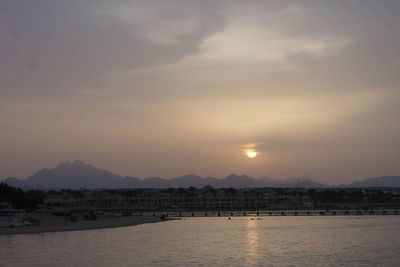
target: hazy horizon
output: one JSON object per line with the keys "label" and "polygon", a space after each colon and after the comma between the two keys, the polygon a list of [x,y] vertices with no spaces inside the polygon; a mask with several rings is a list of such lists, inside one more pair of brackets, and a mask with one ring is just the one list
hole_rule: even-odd
{"label": "hazy horizon", "polygon": [[[273,177],[265,175],[261,176],[252,176],[245,173],[229,173],[225,175],[221,176],[211,176],[213,175],[204,176],[194,173],[186,173],[179,175],[175,177],[155,176],[141,177],[134,175],[127,174],[125,175],[105,169],[100,166],[95,166],[87,162],[80,160],[66,160],[52,166],[45,166],[35,171],[28,176],[24,177],[17,177],[13,176],[7,177],[0,177],[0,182],[2,182],[2,179],[11,178],[16,178],[20,180],[24,180],[30,177],[42,172],[44,170],[51,170],[56,168],[65,164],[76,167],[82,164],[86,166],[94,167],[100,171],[105,171],[110,172],[115,175],[122,177],[136,178],[142,180],[142,181],[148,178],[160,178],[164,180],[171,180],[188,176],[197,176],[204,179],[210,178],[214,178],[220,180],[227,178],[232,175],[237,176],[245,176],[256,180],[261,179],[266,179],[275,183],[292,183],[305,182],[307,181],[327,186],[340,186],[356,182],[365,181],[372,178],[378,178],[385,177],[388,175],[383,175],[376,177],[360,177],[356,179],[350,180],[346,183],[325,183],[317,179],[306,174],[289,177]],[[54,178],[58,178],[58,176],[53,174]]]}
{"label": "hazy horizon", "polygon": [[[77,159],[124,176],[145,177],[176,177],[191,173],[203,176],[224,177],[230,173],[243,174],[254,177],[266,176],[276,179],[308,175],[316,181],[327,184],[340,184],[383,175],[400,175],[400,125],[398,121],[400,93],[400,2],[395,0],[379,1],[368,0],[334,1],[289,0],[279,1],[231,1],[159,0],[151,1],[55,0],[21,1],[5,0],[0,3],[0,178],[13,177],[25,178],[42,168],[54,166],[67,159]],[[245,155],[247,151],[258,152],[253,159]]]}

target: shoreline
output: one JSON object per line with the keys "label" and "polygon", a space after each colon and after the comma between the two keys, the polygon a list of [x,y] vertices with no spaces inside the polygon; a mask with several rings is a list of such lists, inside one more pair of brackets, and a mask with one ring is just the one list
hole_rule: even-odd
{"label": "shoreline", "polygon": [[[234,211],[230,212],[224,211],[206,211],[184,212],[168,212],[152,213],[128,216],[105,216],[100,215],[97,220],[80,220],[77,222],[66,222],[64,218],[60,216],[56,216],[48,214],[29,214],[29,217],[33,217],[39,219],[43,224],[39,226],[0,227],[0,236],[20,234],[31,234],[69,231],[92,230],[109,228],[133,226],[141,224],[153,223],[171,220],[177,220],[185,218],[218,217],[253,217],[290,216],[326,216],[330,217],[345,216],[391,216],[389,215],[400,216],[399,210],[372,210],[368,211],[354,210],[334,210],[330,211],[318,210],[275,210],[270,212],[262,211]],[[7,222],[13,222],[18,221],[18,217],[0,217],[0,221]],[[163,220],[162,215],[166,216]]]}
{"label": "shoreline", "polygon": [[149,216],[128,216],[126,217],[102,217],[95,221],[81,221],[74,223],[69,223],[53,225],[49,224],[48,225],[32,226],[26,226],[7,228],[0,228],[0,236],[8,235],[25,234],[47,233],[56,232],[72,231],[89,230],[93,230],[110,228],[121,227],[133,226],[141,224],[154,223],[163,221],[159,217]]}

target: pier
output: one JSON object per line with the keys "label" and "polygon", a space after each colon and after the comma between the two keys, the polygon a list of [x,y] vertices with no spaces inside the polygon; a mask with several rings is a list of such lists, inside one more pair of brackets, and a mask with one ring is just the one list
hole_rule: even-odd
{"label": "pier", "polygon": [[132,215],[157,216],[178,217],[259,217],[282,216],[383,216],[396,215],[396,216],[400,214],[398,210],[351,210],[347,209],[343,210],[316,210],[265,210],[249,211],[245,210],[239,211],[181,211],[178,212],[174,211],[163,212],[163,211],[152,212],[148,212],[132,213]]}

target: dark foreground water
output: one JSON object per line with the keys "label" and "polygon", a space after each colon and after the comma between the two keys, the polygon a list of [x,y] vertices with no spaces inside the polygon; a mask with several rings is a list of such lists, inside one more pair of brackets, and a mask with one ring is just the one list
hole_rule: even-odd
{"label": "dark foreground water", "polygon": [[184,220],[109,229],[52,233],[5,236],[0,236],[0,266],[176,266],[400,266],[400,216],[388,216],[294,217],[264,217],[260,220],[253,220],[249,217],[235,217],[230,220],[226,218],[189,218]]}

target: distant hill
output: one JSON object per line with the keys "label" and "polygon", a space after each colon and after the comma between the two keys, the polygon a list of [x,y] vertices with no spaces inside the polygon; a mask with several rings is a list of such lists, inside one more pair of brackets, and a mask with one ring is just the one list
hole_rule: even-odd
{"label": "distant hill", "polygon": [[7,178],[0,181],[16,187],[24,189],[81,189],[85,188],[89,189],[104,188],[151,188],[188,187],[192,186],[197,187],[202,187],[209,185],[215,188],[231,187],[238,188],[267,187],[298,187],[309,188],[326,187],[322,184],[313,182],[310,177],[293,178],[284,180],[274,180],[267,177],[254,178],[244,175],[240,175],[232,174],[222,179],[214,177],[203,177],[192,174],[185,175],[181,177],[166,179],[155,177],[151,177],[143,179],[128,176],[124,177],[113,173],[109,171],[96,168],[79,160],[62,162],[53,168],[47,168],[40,170],[31,176],[25,179]]}
{"label": "distant hill", "polygon": [[350,184],[345,187],[400,187],[400,176],[381,176],[383,177],[379,177],[367,179],[363,181],[357,181]]}
{"label": "distant hill", "polygon": [[76,160],[72,162],[66,161],[67,162],[62,162],[55,167],[50,169],[46,168],[41,170],[29,177],[23,180],[26,183],[34,187],[65,188],[112,188],[135,187],[139,185],[141,180],[133,177],[122,177],[119,175],[114,174],[106,170],[102,170],[85,163],[82,161]]}
{"label": "distant hill", "polygon": [[[36,189],[81,189],[85,188],[89,189],[104,188],[169,188],[188,187],[193,186],[199,188],[209,185],[215,188],[229,188],[227,187],[242,188],[271,187],[280,187],[319,188],[328,186],[319,183],[313,182],[309,176],[291,178],[283,180],[275,180],[267,177],[255,178],[243,175],[230,174],[224,178],[208,177],[202,177],[194,174],[190,174],[175,178],[166,179],[157,177],[151,177],[142,179],[126,176],[124,177],[113,173],[109,171],[96,168],[79,160],[62,162],[53,168],[40,170],[31,176],[25,179],[19,179],[12,177],[1,180],[0,181],[25,190]],[[372,178],[362,181],[358,181],[345,185],[334,186],[337,187],[400,187],[400,176],[381,176],[383,177]]]}
{"label": "distant hill", "polygon": [[8,178],[7,178],[0,180],[0,182],[8,184],[10,186],[11,186],[23,189],[23,190],[40,189],[42,188],[36,188],[31,185],[30,184],[25,182],[25,180],[17,179],[19,178],[10,177]]}

